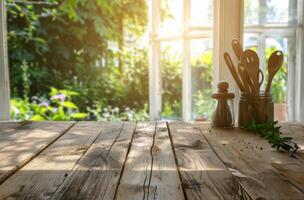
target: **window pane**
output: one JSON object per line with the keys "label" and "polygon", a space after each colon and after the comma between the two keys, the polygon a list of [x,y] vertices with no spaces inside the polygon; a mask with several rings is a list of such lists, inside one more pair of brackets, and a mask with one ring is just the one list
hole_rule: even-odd
{"label": "window pane", "polygon": [[213,0],[203,0],[205,1],[199,0],[191,0],[191,8],[190,13],[191,18],[190,23],[191,26],[212,26],[213,20]]}
{"label": "window pane", "polygon": [[281,26],[281,29],[276,29],[261,27],[251,27],[246,28],[246,25],[276,25],[278,28],[280,25],[291,24],[298,24],[297,17],[297,10],[298,0],[245,0],[245,17],[244,15],[245,22],[244,47],[256,50],[260,59],[260,67],[265,75],[263,87],[261,88],[264,89],[267,83],[268,77],[268,64],[268,59],[272,52],[276,50],[282,50],[284,54],[284,62],[280,70],[278,71],[273,80],[271,90],[273,96],[273,100],[275,104],[275,120],[279,120],[283,121],[287,119],[286,116],[287,112],[286,107],[287,91],[293,88],[287,88],[288,68],[295,68],[295,63],[296,53],[295,49],[296,37],[296,29],[291,27],[285,29],[285,26]]}
{"label": "window pane", "polygon": [[182,41],[176,41],[172,42],[165,42],[161,43],[161,70],[162,92],[162,110],[161,117],[164,119],[181,119],[182,115],[182,76],[181,72],[182,68]]}
{"label": "window pane", "polygon": [[245,13],[244,17],[244,21],[245,25],[257,25],[259,22],[259,0],[245,0],[244,3],[244,13]]}
{"label": "window pane", "polygon": [[[268,60],[270,56],[275,50],[279,50],[283,51],[284,55],[284,61],[282,66],[275,76],[272,83],[271,90],[273,97],[273,101],[275,104],[275,120],[285,121],[287,119],[286,117],[287,109],[286,111],[287,88],[287,80],[288,74],[287,74],[289,66],[295,68],[295,51],[293,47],[295,46],[295,35],[290,35],[290,37],[285,37],[279,36],[275,37],[268,33],[265,38],[261,38],[260,39],[261,35],[255,34],[245,34],[244,41],[245,45],[244,45],[246,49],[250,48],[256,50],[260,55],[264,53],[265,60],[264,64],[260,56],[261,68],[264,74],[264,81],[261,90],[265,89],[268,79],[268,73],[267,66]],[[257,41],[262,40],[262,47]]]}
{"label": "window pane", "polygon": [[160,32],[160,36],[169,36],[176,35],[180,33],[182,33],[183,23],[183,0],[161,0],[161,21]]}
{"label": "window pane", "polygon": [[191,60],[192,82],[192,119],[201,121],[210,120],[212,99],[211,100],[212,84],[212,78],[213,60],[212,52],[213,42],[211,38],[204,39],[199,39],[191,40]]}
{"label": "window pane", "polygon": [[275,0],[268,0],[267,3],[267,23],[287,23],[296,19],[296,11],[293,7],[293,3],[295,3],[298,1],[296,0],[279,0],[281,1]]}
{"label": "window pane", "polygon": [[[275,76],[272,83],[271,90],[273,96],[273,100],[275,104],[275,120],[285,121],[286,119],[286,109],[287,87],[287,77],[288,67],[294,67],[295,62],[294,59],[295,57],[294,52],[288,50],[288,46],[292,39],[291,37],[288,41],[288,38],[280,37],[267,37],[266,40],[266,50],[265,55],[266,53],[267,62],[272,52],[276,50],[282,50],[284,54],[284,61],[282,66]],[[264,72],[265,75],[268,72]]]}
{"label": "window pane", "polygon": [[245,33],[244,36],[244,48],[247,49],[251,49],[256,50],[258,46],[258,34],[250,33]]}
{"label": "window pane", "polygon": [[275,24],[296,24],[297,22],[297,0],[279,0],[281,1],[275,0],[245,0],[244,4],[245,16],[245,25],[252,25]]}

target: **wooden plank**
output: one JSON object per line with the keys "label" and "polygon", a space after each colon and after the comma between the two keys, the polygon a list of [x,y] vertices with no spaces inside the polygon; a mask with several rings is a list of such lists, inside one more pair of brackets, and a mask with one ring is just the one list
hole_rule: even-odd
{"label": "wooden plank", "polygon": [[133,135],[135,128],[135,123],[111,122],[113,123],[106,123],[103,128],[102,133],[93,144],[91,147],[81,159],[68,177],[56,192],[51,199],[101,199],[110,200],[114,198],[115,193],[118,183],[129,148],[132,141]]}
{"label": "wooden plank", "polygon": [[5,136],[6,140],[0,139],[0,184],[4,182],[5,180],[19,169],[30,161],[40,153],[54,141],[63,135],[75,122],[32,122],[24,125],[16,129],[16,131],[12,133]]}
{"label": "wooden plank", "polygon": [[220,160],[209,145],[199,130],[194,128],[193,125],[184,123],[168,123],[171,138],[182,183],[187,199],[204,199],[208,200],[213,199],[243,199],[247,198],[246,194],[242,193],[239,186],[236,182],[231,173]]}
{"label": "wooden plank", "polygon": [[139,199],[146,200],[148,195],[149,190],[148,186],[150,177],[151,167],[151,156],[150,151],[153,144],[153,140],[155,132],[155,121],[150,123],[141,123],[137,125],[136,130],[130,151],[128,156],[120,183],[117,192],[115,200],[126,199]]}
{"label": "wooden plank", "polygon": [[23,125],[25,123],[21,122],[0,122],[0,141],[5,141],[9,135],[9,134],[13,134],[18,127]]}
{"label": "wooden plank", "polygon": [[85,153],[100,134],[103,127],[103,123],[97,122],[79,122],[57,141],[49,147],[37,157],[21,169],[0,186],[0,199],[49,199],[63,182],[81,157]]}
{"label": "wooden plank", "polygon": [[152,159],[153,163],[151,171],[150,194],[147,199],[151,199],[152,200],[156,199],[161,200],[183,200],[185,199],[182,188],[181,183],[177,169],[173,152],[166,123],[162,123],[157,123],[157,126],[154,144],[151,151],[153,160]]}
{"label": "wooden plank", "polygon": [[295,155],[296,157],[302,159],[304,162],[304,123],[300,123],[292,122],[294,123],[288,122],[289,123],[284,122],[286,123],[280,123],[280,124],[282,127],[282,133],[287,136],[293,137],[293,141],[297,143],[297,144],[300,148]]}
{"label": "wooden plank", "polygon": [[251,133],[246,132],[238,128],[230,129],[218,129],[208,128],[209,124],[200,124],[198,125],[201,129],[208,142],[227,167],[229,167],[233,174],[250,196],[253,199],[280,199],[284,200],[293,199],[304,199],[304,176],[303,172],[304,166],[304,161],[291,157],[287,152],[279,152],[275,149],[263,138]]}
{"label": "wooden plank", "polygon": [[184,198],[179,178],[174,159],[167,128],[165,123],[156,124],[152,122],[150,123],[142,123],[137,126],[136,132],[123,174],[117,193],[116,198],[118,200],[130,199],[151,200],[155,199],[162,200],[183,200]]}

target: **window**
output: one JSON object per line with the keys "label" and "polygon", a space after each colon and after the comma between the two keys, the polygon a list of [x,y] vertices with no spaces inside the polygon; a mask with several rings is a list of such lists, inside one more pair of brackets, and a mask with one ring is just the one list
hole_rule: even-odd
{"label": "window", "polygon": [[213,0],[202,1],[198,0],[155,0],[150,3],[151,8],[150,20],[152,20],[150,30],[151,48],[150,79],[150,114],[152,119],[168,119],[201,120],[206,120],[210,118],[210,96],[212,85],[212,64],[213,36],[212,32],[213,20]]}
{"label": "window", "polygon": [[297,56],[301,56],[296,47],[296,42],[300,40],[298,32],[303,30],[301,23],[301,17],[300,13],[302,13],[300,0],[279,0],[281,1],[273,0],[245,0],[244,5],[244,48],[252,48],[258,51],[260,59],[261,67],[265,76],[264,86],[267,82],[267,60],[272,52],[276,49],[283,50],[285,59],[283,65],[275,77],[272,84],[272,89],[273,99],[275,103],[275,114],[276,120],[286,121],[288,116],[292,120],[292,112],[293,114],[292,106],[287,106],[286,101],[290,100],[289,104],[294,104],[293,100],[295,97],[292,91],[294,89],[294,85],[293,81],[295,77],[294,70],[298,67],[296,62]]}
{"label": "window", "polygon": [[[211,89],[218,80],[228,79],[232,90],[237,94],[237,90],[223,59],[223,53],[227,51],[232,54],[231,41],[234,37],[243,38],[245,48],[253,48],[257,50],[260,57],[263,70],[267,81],[266,65],[269,55],[273,49],[281,49],[285,54],[284,66],[276,77],[273,84],[273,92],[278,119],[299,120],[304,121],[304,61],[303,0],[149,0],[149,35],[150,41],[149,66],[149,108],[151,120],[161,119],[206,120],[210,118]],[[4,1],[0,1],[0,59],[0,72],[0,85],[5,86],[0,88],[0,119],[9,119],[9,98],[7,53],[5,34],[6,30],[5,8]]]}
{"label": "window", "polygon": [[[243,38],[245,48],[253,48],[258,52],[262,69],[265,75],[264,85],[267,83],[267,60],[273,49],[281,49],[285,55],[284,65],[273,81],[272,91],[275,104],[275,115],[277,120],[285,120],[304,119],[303,109],[304,105],[304,88],[301,84],[301,80],[304,75],[303,62],[303,44],[296,41],[303,41],[303,0],[233,0],[229,1],[221,0],[210,0],[206,1],[192,0],[159,0],[150,2],[152,6],[150,18],[153,22],[151,28],[151,50],[150,77],[155,78],[150,81],[150,113],[151,119],[167,118],[189,120],[205,120],[210,118],[210,97],[212,82],[225,79],[229,81],[232,89],[238,95],[238,90],[234,89],[235,85],[231,78],[222,58],[222,54],[226,51],[233,53],[231,47],[231,40],[236,37]],[[170,85],[168,79],[174,79],[174,85]],[[171,73],[174,68],[175,74]],[[173,86],[176,91],[173,93]]]}

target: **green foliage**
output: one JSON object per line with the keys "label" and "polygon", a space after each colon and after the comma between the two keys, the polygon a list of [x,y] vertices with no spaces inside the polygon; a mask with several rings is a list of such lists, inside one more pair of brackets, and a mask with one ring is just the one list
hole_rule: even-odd
{"label": "green foliage", "polygon": [[[72,91],[76,91],[79,95],[73,96],[73,100],[81,112],[94,109],[94,105],[99,105],[103,108],[114,104],[121,110],[131,107],[133,112],[146,111],[145,106],[148,102],[148,50],[144,48],[126,49],[122,41],[126,37],[136,38],[140,37],[146,28],[147,20],[147,8],[145,0],[125,0],[109,1],[99,0],[95,1],[83,0],[78,1],[74,0],[63,1],[55,0],[49,0],[42,4],[22,3],[8,0],[8,40],[12,98],[20,104],[32,105],[31,96],[41,96],[45,98],[50,97],[47,93],[50,87],[63,88]],[[119,45],[119,51],[113,50],[109,42]],[[97,118],[91,114],[87,119]],[[22,117],[29,119],[31,115]],[[63,106],[73,106],[69,104]]]}
{"label": "green foliage", "polygon": [[9,58],[12,90],[15,97],[24,96],[24,88],[22,80],[23,69],[21,67],[25,61],[29,69],[28,76],[31,81],[29,85],[29,97],[47,90],[49,87],[54,86],[60,88],[64,88],[62,79],[72,83],[77,76],[78,83],[87,81],[81,75],[85,71],[86,77],[94,76],[97,61],[110,57],[112,52],[108,46],[109,41],[117,42],[121,45],[126,33],[135,37],[140,36],[145,28],[147,21],[147,8],[145,0],[98,0],[94,1],[88,0],[69,0],[65,1],[53,0],[48,0],[41,4],[24,3],[8,0],[8,36]]}
{"label": "green foliage", "polygon": [[[162,51],[161,66],[162,88],[162,117],[167,118],[177,119],[181,117],[182,103],[182,59],[181,54],[174,54],[172,48],[167,48]],[[210,96],[212,91],[211,89],[212,85],[212,71],[213,61],[212,52],[213,51],[209,50],[196,57],[193,57],[191,61],[192,71],[192,86],[193,106],[192,110],[194,113],[194,119],[200,119],[205,120],[210,119],[211,114],[211,110],[212,100]]]}
{"label": "green foliage", "polygon": [[212,87],[213,82],[212,81],[212,77],[213,59],[212,52],[213,51],[209,50],[202,54],[197,57],[195,57],[191,60],[192,70],[192,80],[193,78],[192,85],[193,85],[191,89],[195,91],[193,95],[193,112],[195,116],[193,116],[199,120],[209,120],[211,117],[213,100],[211,99]]}
{"label": "green foliage", "polygon": [[206,120],[210,119],[212,114],[212,106],[213,102],[211,98],[212,89],[206,89],[202,91],[196,91],[198,92],[194,94],[194,100],[195,104],[194,107],[194,111],[196,115],[199,119]]}
{"label": "green foliage", "polygon": [[[109,105],[113,105],[113,107],[117,107],[121,110],[123,110],[127,107],[131,107],[135,109],[142,109],[148,102],[148,58],[147,49],[130,49],[124,48],[122,51],[113,53],[110,60],[106,66],[101,67],[97,67],[92,70],[93,73],[89,76],[84,69],[78,69],[84,71],[72,80],[63,80],[64,88],[78,92],[80,95],[76,97],[75,102],[80,105],[80,109],[84,111],[88,108],[92,108],[92,106],[98,104],[102,107],[105,107]],[[121,67],[117,66],[116,62],[120,57]]]}
{"label": "green foliage", "polygon": [[278,121],[273,122],[269,122],[262,124],[257,124],[254,121],[244,128],[248,130],[257,134],[266,139],[271,143],[273,148],[277,148],[278,151],[281,147],[284,150],[292,152],[291,156],[299,149],[298,145],[296,143],[292,142],[292,137],[283,137],[281,131],[280,132],[281,127],[280,126],[276,126],[278,122]]}
{"label": "green foliage", "polygon": [[182,79],[181,75],[182,65],[182,61],[181,54],[175,54],[171,47],[167,47],[162,51],[161,64],[161,68],[162,90],[162,116],[166,118],[173,118],[177,119],[177,118],[181,117],[181,107],[182,101],[181,103],[182,95]]}
{"label": "green foliage", "polygon": [[68,120],[82,120],[86,118],[88,114],[79,112],[78,107],[73,102],[73,98],[79,94],[73,91],[63,90],[58,90],[55,88],[51,88],[50,94],[50,100],[42,97],[33,97],[31,102],[27,99],[21,99],[17,98],[11,100],[11,107],[12,105],[11,114],[11,118],[17,120],[36,120],[34,121],[49,120],[61,121]]}
{"label": "green foliage", "polygon": [[103,108],[101,105],[94,105],[94,109],[88,109],[92,119],[99,121],[111,121],[115,120],[130,121],[145,121],[149,120],[149,116],[147,110],[147,106],[146,104],[142,110],[137,110],[131,109],[127,107],[122,113],[118,107],[116,107],[108,106]]}
{"label": "green foliage", "polygon": [[[70,110],[77,113],[89,113],[84,119],[93,120],[108,120],[112,119],[129,120],[140,120],[147,119],[149,90],[148,59],[148,48],[139,47],[128,49],[123,40],[136,40],[141,37],[147,26],[147,0],[98,0],[94,1],[86,0],[69,0],[65,1],[53,0],[47,0],[42,4],[34,4],[24,1],[7,0],[8,10],[8,39],[12,104],[15,108],[12,117],[16,119],[31,119],[36,114],[45,119],[60,119],[64,120],[84,117],[79,115],[68,116]],[[182,55],[173,55],[171,49],[163,49],[161,60],[162,93],[162,117],[177,119],[181,117],[182,103]],[[192,93],[194,118],[209,119],[212,101],[210,97],[212,85],[212,50],[207,51],[191,60],[192,72]],[[275,79],[273,85],[273,91],[275,102],[281,102],[285,100],[286,95],[283,88],[286,84],[286,68],[282,68]],[[72,95],[68,103],[53,102],[52,98],[53,94],[48,94],[49,87],[64,88],[68,91],[75,91],[79,95]],[[173,18],[169,10],[169,1],[162,1],[161,10],[161,20]],[[58,112],[52,114],[42,106],[38,105],[45,100],[53,107],[62,107]],[[33,101],[32,96],[39,96],[38,100]]]}

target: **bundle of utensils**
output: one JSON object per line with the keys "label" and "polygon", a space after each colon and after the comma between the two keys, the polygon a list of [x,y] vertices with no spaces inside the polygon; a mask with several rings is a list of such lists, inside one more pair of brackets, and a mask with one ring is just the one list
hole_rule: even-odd
{"label": "bundle of utensils", "polygon": [[[261,86],[264,80],[264,75],[260,68],[260,63],[259,58],[256,52],[250,49],[244,51],[240,43],[237,39],[232,39],[232,47],[235,54],[238,60],[238,64],[236,67],[234,64],[229,53],[225,52],[224,57],[226,63],[233,77],[241,92],[254,96],[259,96],[260,94]],[[283,52],[278,50],[279,51],[274,51],[271,55],[268,60],[268,81],[266,87],[264,91],[269,93],[273,78],[280,68],[283,62]]]}

